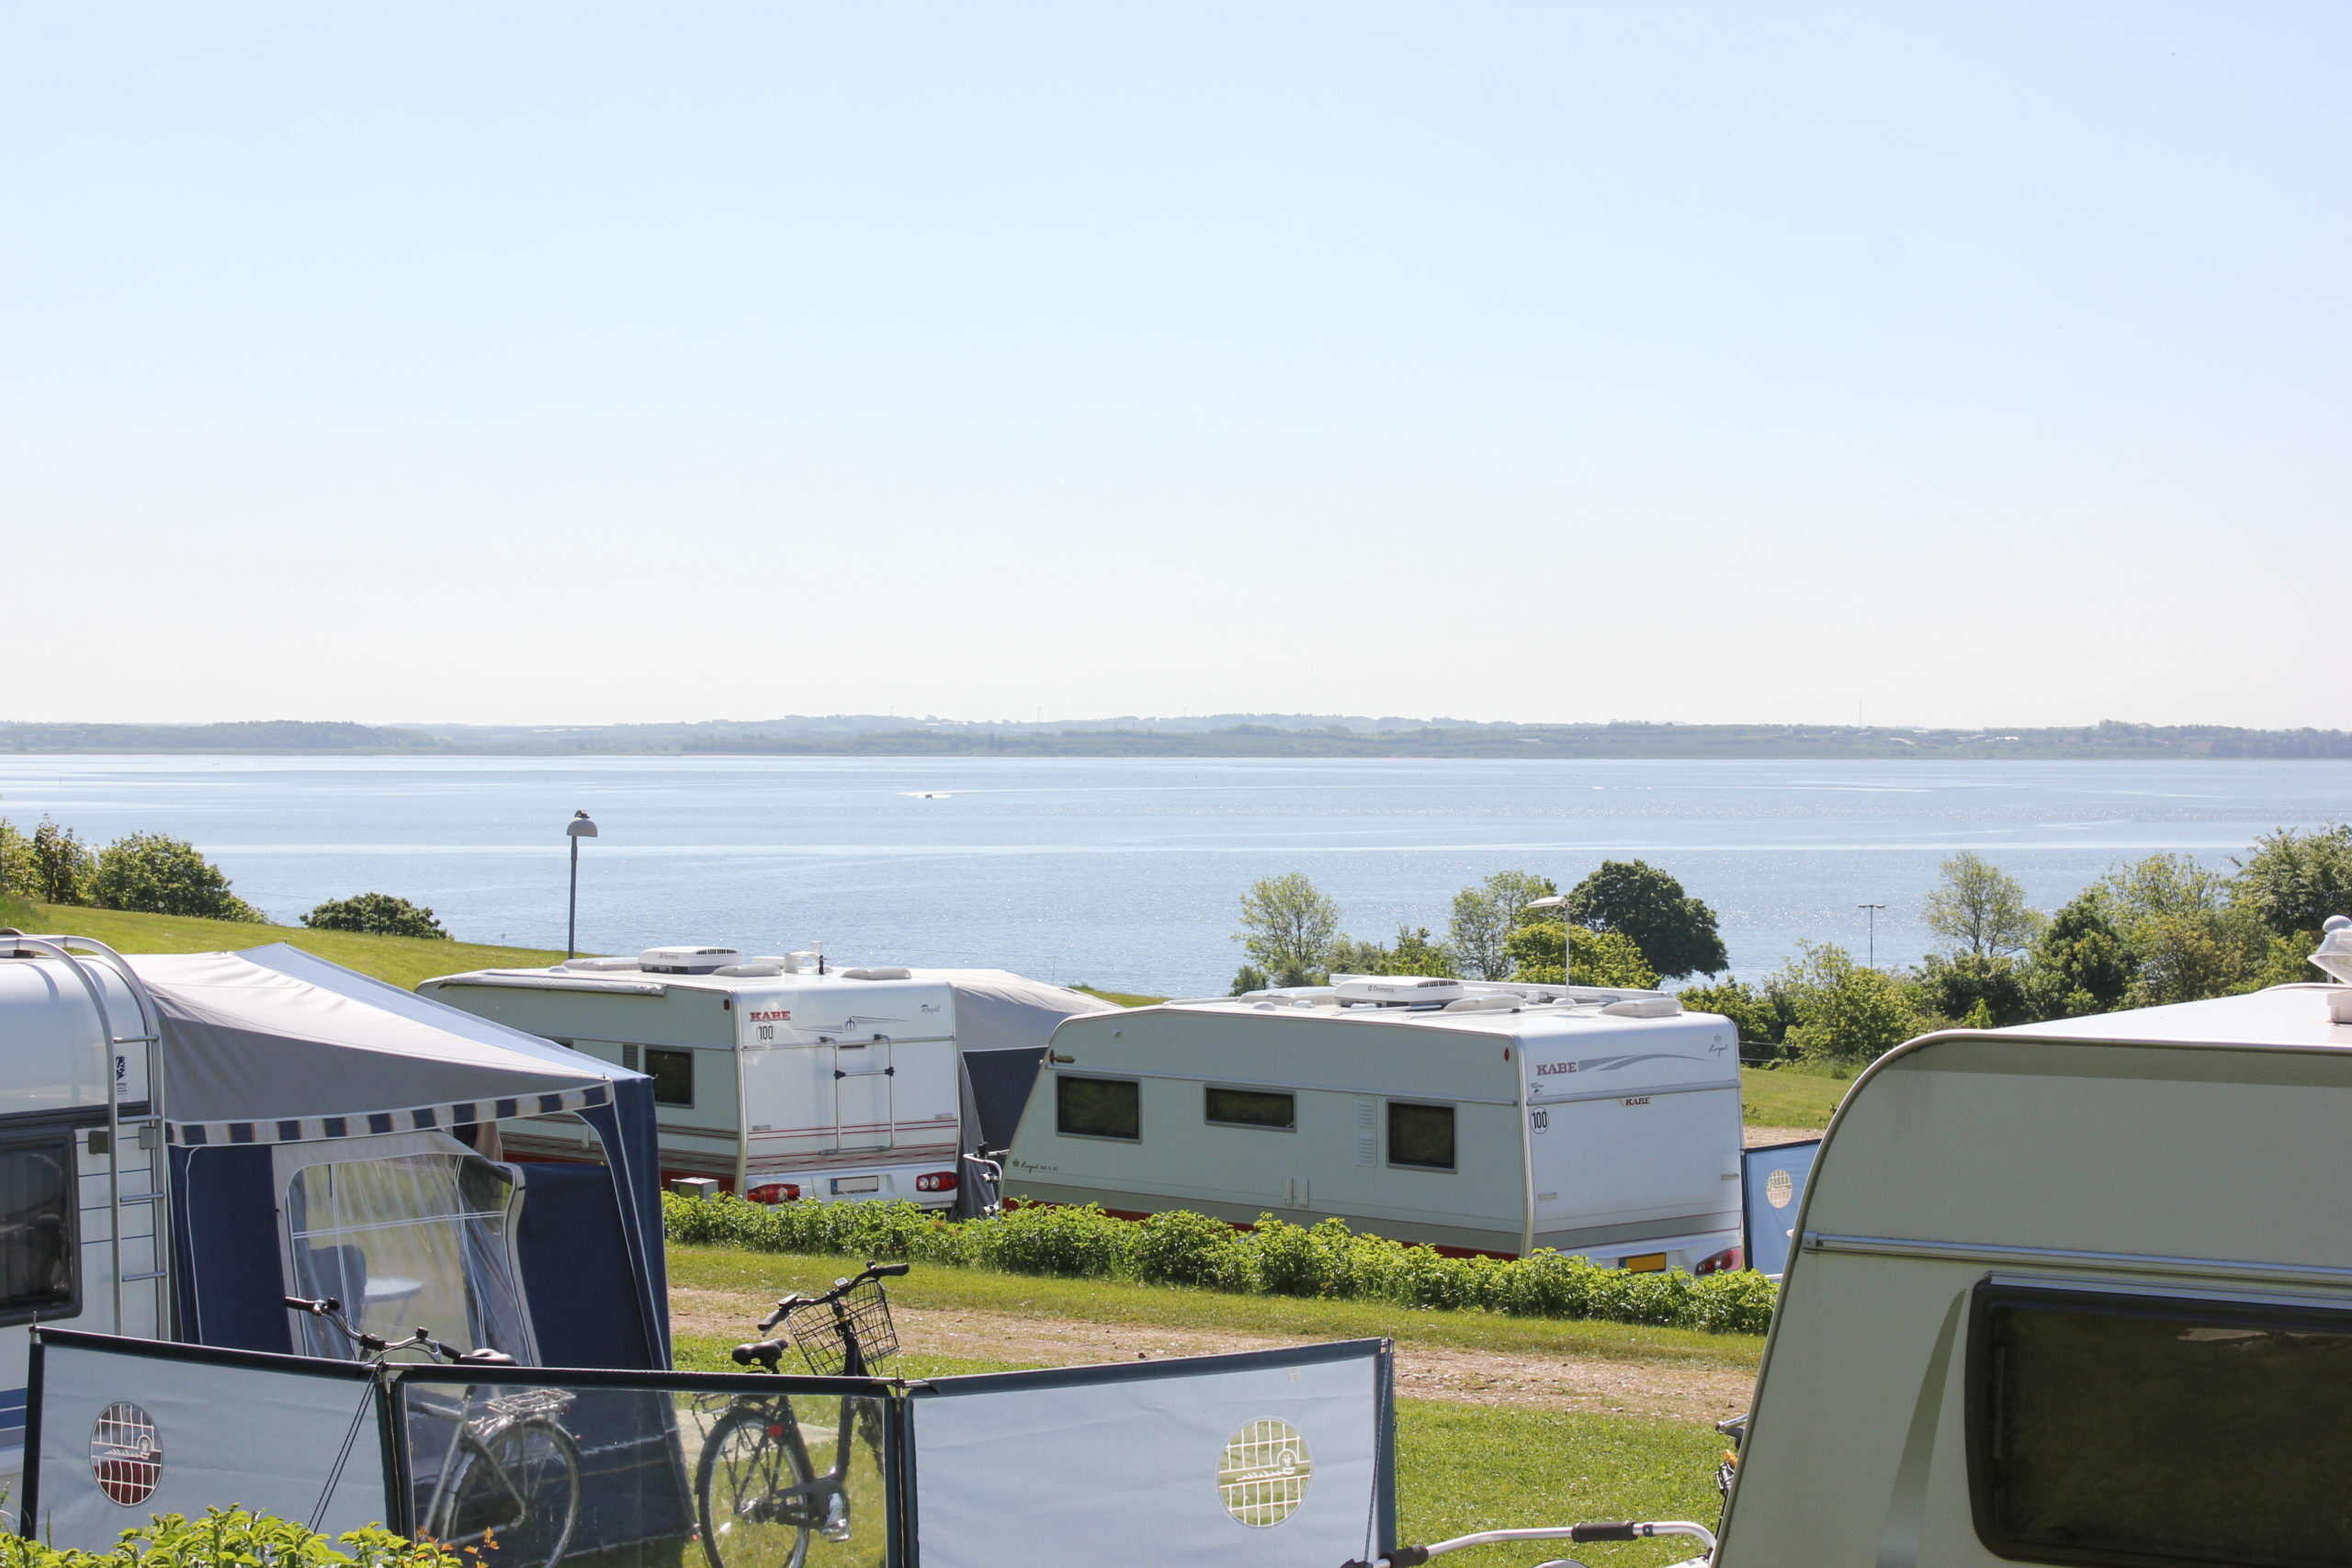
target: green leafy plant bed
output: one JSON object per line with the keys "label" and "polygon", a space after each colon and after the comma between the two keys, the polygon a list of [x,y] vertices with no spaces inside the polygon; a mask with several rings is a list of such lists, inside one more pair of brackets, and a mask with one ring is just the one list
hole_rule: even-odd
{"label": "green leafy plant bed", "polygon": [[665,1226],[671,1241],[773,1252],[897,1258],[1020,1273],[1195,1286],[1230,1292],[1380,1301],[1415,1309],[1476,1309],[1510,1314],[1751,1334],[1766,1332],[1777,1293],[1770,1282],[1750,1271],[1693,1279],[1677,1272],[1628,1273],[1545,1250],[1525,1258],[1458,1258],[1353,1231],[1335,1218],[1306,1228],[1263,1215],[1252,1232],[1187,1212],[1164,1213],[1137,1223],[1114,1218],[1095,1206],[1023,1207],[995,1219],[953,1222],[907,1202],[757,1204],[726,1195],[707,1200],[664,1194]]}
{"label": "green leafy plant bed", "polygon": [[461,1568],[461,1558],[431,1543],[416,1543],[377,1526],[329,1539],[297,1523],[239,1508],[215,1506],[195,1521],[176,1514],[154,1515],[145,1526],[124,1531],[118,1545],[103,1552],[55,1548],[34,1539],[8,1538],[0,1552],[0,1568]]}

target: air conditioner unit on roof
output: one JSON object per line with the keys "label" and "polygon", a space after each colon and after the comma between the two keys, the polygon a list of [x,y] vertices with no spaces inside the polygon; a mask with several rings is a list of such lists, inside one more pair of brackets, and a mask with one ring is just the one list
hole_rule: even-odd
{"label": "air conditioner unit on roof", "polygon": [[670,946],[646,950],[639,954],[637,964],[640,970],[650,973],[679,975],[707,975],[724,967],[740,964],[743,958],[739,950],[726,947],[688,946]]}

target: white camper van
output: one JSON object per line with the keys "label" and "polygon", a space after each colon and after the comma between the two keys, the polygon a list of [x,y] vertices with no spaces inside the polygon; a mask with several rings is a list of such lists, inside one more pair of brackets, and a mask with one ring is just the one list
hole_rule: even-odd
{"label": "white camper van", "polygon": [[1659,992],[1339,976],[1334,984],[1069,1020],[1057,1030],[1004,1166],[1007,1197],[1049,1202],[1093,1202],[1125,1215],[1183,1208],[1245,1224],[1266,1213],[1304,1224],[1337,1215],[1360,1230],[1460,1251],[1517,1256],[1549,1247],[1616,1267],[1708,1273],[1739,1263],[1742,1123],[1736,1031],[1722,1016],[1684,1012],[1676,998]]}
{"label": "white camper van", "polygon": [[[967,1153],[1009,1134],[1052,1029],[1069,1015],[1107,1010],[1111,1003],[1000,971],[824,966],[815,953],[749,958],[730,947],[679,946],[648,950],[634,959],[578,959],[550,968],[480,970],[422,982],[420,993],[652,1077],[663,1178],[704,1178],[758,1201],[909,1200],[929,1208],[970,1207]],[[506,1129],[503,1148],[523,1158],[584,1158],[579,1139],[543,1121],[522,1138]]]}

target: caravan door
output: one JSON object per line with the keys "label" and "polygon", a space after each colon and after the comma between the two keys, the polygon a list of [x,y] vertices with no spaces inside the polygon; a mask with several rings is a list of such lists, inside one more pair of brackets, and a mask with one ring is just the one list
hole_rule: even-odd
{"label": "caravan door", "polygon": [[832,1046],[834,1148],[842,1153],[887,1150],[894,1145],[894,1085],[893,1043],[888,1037],[878,1034],[865,1040],[836,1039]]}

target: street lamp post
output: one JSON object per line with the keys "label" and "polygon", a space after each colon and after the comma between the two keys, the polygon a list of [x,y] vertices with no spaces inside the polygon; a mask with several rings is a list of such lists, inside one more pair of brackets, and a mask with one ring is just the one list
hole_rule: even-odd
{"label": "street lamp post", "polygon": [[578,810],[565,828],[571,847],[570,898],[567,930],[567,962],[576,954],[576,919],[579,852],[581,839],[598,837],[598,828],[585,810]]}
{"label": "street lamp post", "polygon": [[1875,970],[1874,942],[1875,914],[1888,907],[1882,903],[1865,903],[1856,906],[1868,912],[1868,966]]}

